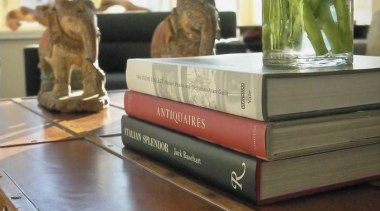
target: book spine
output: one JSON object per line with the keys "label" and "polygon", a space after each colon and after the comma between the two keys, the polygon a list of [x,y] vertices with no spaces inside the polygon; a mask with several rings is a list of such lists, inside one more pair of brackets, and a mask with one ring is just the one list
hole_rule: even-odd
{"label": "book spine", "polygon": [[254,156],[267,160],[266,139],[266,135],[267,123],[263,121],[254,120],[192,105],[178,102],[158,97],[132,91],[126,91],[124,99],[124,107],[127,114],[149,122],[150,122],[205,140]]}
{"label": "book spine", "polygon": [[259,160],[231,150],[179,133],[124,115],[122,118],[122,139],[123,143],[126,147],[142,153],[154,159],[160,160],[176,169],[184,172],[226,191],[231,194],[237,197],[256,202],[256,182],[259,181],[256,177],[256,169],[259,164]]}
{"label": "book spine", "polygon": [[236,115],[258,120],[265,120],[266,118],[263,113],[263,109],[266,111],[263,100],[266,96],[263,84],[263,76],[259,74],[253,74],[241,72],[199,67],[193,67],[182,65],[175,65],[163,63],[152,63],[136,59],[134,60],[128,60],[126,75],[126,79],[129,89],[132,90],[173,100]]}

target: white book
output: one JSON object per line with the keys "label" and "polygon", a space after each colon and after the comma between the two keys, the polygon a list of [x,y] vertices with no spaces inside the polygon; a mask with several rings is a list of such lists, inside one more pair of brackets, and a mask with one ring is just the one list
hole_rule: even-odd
{"label": "white book", "polygon": [[242,53],[240,54],[230,54],[206,56],[179,58],[165,58],[129,59],[127,64],[126,77],[128,89],[135,91],[211,109],[249,118],[268,121],[288,119],[359,110],[380,107],[380,57],[368,56],[354,56],[354,65],[302,69],[294,68],[276,68],[263,66],[261,53]]}

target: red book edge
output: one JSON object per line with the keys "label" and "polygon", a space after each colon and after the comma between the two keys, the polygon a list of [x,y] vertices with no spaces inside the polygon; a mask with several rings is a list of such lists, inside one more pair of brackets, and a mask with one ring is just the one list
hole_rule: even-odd
{"label": "red book edge", "polygon": [[124,109],[128,115],[171,129],[217,144],[247,154],[267,160],[266,140],[267,122],[258,120],[250,119],[209,109],[170,100],[133,91],[127,90],[124,96]]}

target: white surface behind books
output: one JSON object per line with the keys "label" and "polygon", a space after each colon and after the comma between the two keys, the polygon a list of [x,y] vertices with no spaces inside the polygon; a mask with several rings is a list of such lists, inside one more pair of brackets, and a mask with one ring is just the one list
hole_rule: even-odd
{"label": "white surface behind books", "polygon": [[128,88],[135,91],[166,98],[241,116],[260,120],[264,120],[283,115],[315,112],[340,108],[365,106],[380,103],[380,57],[360,56],[354,56],[354,65],[318,68],[300,69],[269,68],[262,65],[262,53],[245,53],[241,54],[231,54],[211,56],[179,58],[145,59],[129,59],[127,67],[127,84]]}

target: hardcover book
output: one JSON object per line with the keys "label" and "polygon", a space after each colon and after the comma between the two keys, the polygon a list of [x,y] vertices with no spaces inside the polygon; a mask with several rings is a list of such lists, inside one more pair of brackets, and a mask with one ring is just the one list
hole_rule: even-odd
{"label": "hardcover book", "polygon": [[129,59],[127,64],[126,77],[128,88],[131,90],[211,109],[258,120],[280,120],[300,117],[313,116],[371,108],[380,107],[380,57],[368,56],[354,56],[354,64],[350,66],[337,66],[320,68],[300,69],[276,69],[262,65],[262,53],[244,53],[240,54],[232,54],[192,57],[180,58],[165,58]]}
{"label": "hardcover book", "polygon": [[209,184],[224,190],[237,197],[261,204],[269,203],[341,187],[361,182],[380,178],[380,143],[316,154],[305,156],[273,161],[265,161],[213,144],[149,123],[124,115],[122,119],[122,141],[126,147],[142,153],[171,166],[176,169],[204,181]]}
{"label": "hardcover book", "polygon": [[380,110],[370,110],[316,117],[290,120],[269,122],[250,119],[213,110],[145,94],[132,91],[125,91],[124,106],[125,110],[128,115],[178,131],[217,144],[254,156],[267,160],[273,160],[299,156],[367,144],[376,142],[380,142]]}

